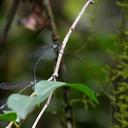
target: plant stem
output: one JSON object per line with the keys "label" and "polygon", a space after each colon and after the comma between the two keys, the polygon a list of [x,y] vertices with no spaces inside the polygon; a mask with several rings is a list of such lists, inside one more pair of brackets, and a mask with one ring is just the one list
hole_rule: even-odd
{"label": "plant stem", "polygon": [[52,92],[49,96],[47,101],[43,108],[36,119],[32,127],[32,128],[36,128],[37,125],[40,119],[47,108],[50,103],[53,93]]}
{"label": "plant stem", "polygon": [[12,128],[13,124],[13,122],[10,122],[6,128]]}
{"label": "plant stem", "polygon": [[[68,88],[64,88],[63,91],[64,100],[65,106],[64,108],[65,112],[66,117],[65,115],[66,126],[67,128],[71,128],[73,127],[72,110],[71,105],[69,103],[69,98],[68,100],[69,96],[69,90]],[[55,43],[57,42],[59,44],[58,42],[60,42],[59,39],[59,37],[57,29],[55,22],[54,17],[51,6],[49,0],[44,0],[45,6],[49,17],[51,30],[52,30],[52,38],[54,43]],[[64,63],[61,63],[59,73],[61,77],[63,80],[64,81],[65,81],[64,76],[63,78],[64,68]],[[56,55],[58,55],[59,47],[58,47],[56,51],[55,49]],[[58,58],[54,59],[57,60],[57,59]]]}
{"label": "plant stem", "polygon": [[58,77],[58,73],[60,66],[61,61],[63,56],[66,45],[69,39],[69,38],[76,27],[76,26],[84,13],[88,6],[92,3],[93,3],[93,0],[88,0],[84,5],[77,17],[70,28],[63,41],[60,49],[57,61],[56,66],[54,72],[52,76],[54,77]]}

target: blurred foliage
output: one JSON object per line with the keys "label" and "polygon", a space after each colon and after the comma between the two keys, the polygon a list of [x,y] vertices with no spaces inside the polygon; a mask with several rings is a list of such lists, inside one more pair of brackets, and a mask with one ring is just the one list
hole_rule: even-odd
{"label": "blurred foliage", "polygon": [[[111,83],[120,82],[116,78],[120,76],[123,77],[125,76],[125,80],[127,79],[127,63],[127,40],[124,40],[124,37],[127,37],[128,30],[126,28],[127,24],[126,22],[126,26],[123,26],[123,34],[119,35],[122,33],[122,17],[124,17],[123,10],[127,10],[127,0],[120,1],[114,0],[96,0],[94,4],[88,8],[85,14],[82,18],[79,24],[74,32],[70,38],[66,49],[64,57],[65,70],[65,75],[66,81],[72,83],[72,82],[83,83],[88,85],[98,93],[100,105],[93,105],[89,99],[78,92],[71,90],[70,92],[71,102],[74,114],[74,123],[77,128],[112,128],[111,123],[111,114],[114,114],[110,111],[111,107],[110,105],[111,89]],[[31,5],[27,2],[21,2],[8,35],[8,37],[4,47],[0,51],[0,82],[6,82],[33,81],[33,71],[34,65],[41,55],[42,55],[46,52],[45,56],[38,65],[36,72],[36,77],[38,80],[43,79],[48,79],[52,73],[54,66],[54,59],[53,52],[44,47],[51,45],[52,40],[51,37],[51,32],[48,28],[44,28],[41,32],[28,30],[21,25],[18,24],[19,20],[21,20],[29,14],[31,10]],[[63,39],[68,30],[78,13],[84,3],[84,0],[51,0],[51,2],[61,41]],[[64,112],[64,103],[61,89],[56,92],[54,96],[51,104],[41,120],[38,126],[40,128],[44,127],[49,128],[58,128],[63,122],[65,113]],[[117,98],[114,102],[118,105],[117,113],[115,113],[116,119],[117,121],[121,119],[123,126],[118,125],[113,128],[126,128],[127,123],[125,117],[127,118],[127,112],[124,99],[127,100],[127,86],[127,81],[123,81],[121,77],[121,82],[117,84],[120,85],[114,93],[120,93],[122,89],[125,90],[126,93],[116,94]],[[1,36],[5,25],[10,6],[13,0],[5,0],[0,2],[0,32]],[[24,128],[28,128],[32,126],[31,122],[32,123],[40,110],[35,110],[35,112],[27,119],[23,125]],[[5,102],[5,98],[11,93],[7,91],[0,90],[0,104],[3,104]],[[127,17],[125,13],[125,21],[127,22]],[[110,70],[105,68],[111,67]],[[121,116],[122,112],[125,115]],[[107,77],[109,73],[109,80]],[[16,92],[19,90],[13,90]],[[126,8],[124,9],[120,9],[120,8]]]}
{"label": "blurred foliage", "polygon": [[127,98],[128,84],[128,49],[128,37],[126,32],[128,29],[128,21],[127,23],[128,15],[128,2],[125,0],[122,1],[118,0],[116,3],[119,7],[121,9],[122,15],[122,19],[121,24],[119,28],[120,31],[117,39],[117,43],[118,47],[117,54],[114,58],[116,62],[113,68],[111,69],[110,74],[110,79],[112,83],[113,88],[113,94],[115,98],[116,99],[112,102],[113,114],[113,125],[110,127],[115,128],[127,128],[128,126],[128,120],[127,122],[128,116],[128,102]]}

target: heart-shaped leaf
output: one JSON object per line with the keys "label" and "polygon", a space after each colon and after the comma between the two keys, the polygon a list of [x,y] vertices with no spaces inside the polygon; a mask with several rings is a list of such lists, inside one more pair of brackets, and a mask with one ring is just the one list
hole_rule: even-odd
{"label": "heart-shaped leaf", "polygon": [[7,103],[8,107],[13,110],[13,111],[17,113],[18,117],[22,118],[20,119],[25,119],[28,113],[30,113],[32,110],[33,112],[33,110],[37,105],[38,104],[40,103],[38,98],[37,97],[33,97],[17,94],[13,94],[8,98]]}

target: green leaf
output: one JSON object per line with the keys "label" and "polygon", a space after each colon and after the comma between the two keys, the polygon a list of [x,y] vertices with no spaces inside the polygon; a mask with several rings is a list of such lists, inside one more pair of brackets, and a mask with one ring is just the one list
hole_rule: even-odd
{"label": "green leaf", "polygon": [[73,83],[75,84],[68,84],[64,85],[67,86],[77,90],[83,93],[89,97],[91,99],[97,103],[99,103],[96,97],[96,95],[94,91],[87,86],[83,84],[77,83]]}
{"label": "green leaf", "polygon": [[37,105],[38,104],[40,103],[38,98],[37,97],[33,97],[17,94],[13,94],[8,98],[7,103],[8,107],[13,110],[13,111],[17,113],[17,116],[21,119],[25,119],[28,114],[29,113],[33,111],[33,110]]}
{"label": "green leaf", "polygon": [[57,88],[62,86],[67,83],[61,82],[51,81],[43,80],[39,82],[35,85],[35,93],[38,95],[43,95],[43,94],[51,92]]}
{"label": "green leaf", "polygon": [[75,89],[85,94],[90,98],[96,102],[98,103],[97,99],[96,98],[95,92],[86,86],[82,84],[67,84],[63,82],[55,81],[48,81],[45,80],[38,82],[34,87],[35,92],[37,96],[33,97],[17,94],[13,94],[8,98],[7,103],[8,107],[13,110],[13,111],[17,113],[17,117],[21,119],[25,119],[28,114],[33,111],[34,108],[47,98],[50,94],[52,92],[56,89],[63,86],[67,86]]}
{"label": "green leaf", "polygon": [[91,99],[97,103],[98,103],[98,100],[97,99],[94,91],[85,85],[83,84],[78,84],[80,83],[76,84],[77,83],[71,84],[65,84],[67,83],[56,81],[58,82],[52,81],[45,81],[47,80],[43,81],[45,80],[38,82],[35,86],[35,93],[38,94],[36,95],[41,97],[39,98],[43,100],[42,101],[48,97],[50,93],[54,91],[56,89],[63,86],[67,86],[75,89],[83,93],[89,97]]}
{"label": "green leaf", "polygon": [[7,104],[9,108],[13,110],[13,111],[17,113],[17,116],[21,119],[25,119],[28,114],[33,111],[33,109],[48,97],[52,91],[53,91],[57,88],[63,85],[64,84],[66,83],[61,82],[57,82],[45,81],[42,81],[38,82],[35,86],[35,92],[37,95],[36,97],[32,97],[18,94],[12,94],[8,99]]}
{"label": "green leaf", "polygon": [[0,120],[5,121],[16,121],[17,117],[17,114],[14,112],[9,112],[11,113],[0,114]]}
{"label": "green leaf", "polygon": [[50,81],[43,80],[39,82],[35,85],[35,92],[42,102],[43,101],[50,95],[51,91],[52,92],[56,89],[66,84],[67,83],[62,82]]}

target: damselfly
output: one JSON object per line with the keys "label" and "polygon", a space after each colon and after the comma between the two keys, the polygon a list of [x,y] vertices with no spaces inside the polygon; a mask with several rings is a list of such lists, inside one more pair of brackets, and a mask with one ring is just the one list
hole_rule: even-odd
{"label": "damselfly", "polygon": [[[46,46],[40,49],[37,53],[36,51],[37,54],[35,55],[39,55],[40,50],[41,50],[41,56],[39,57],[35,56],[38,58],[34,66],[33,73],[33,81],[27,82],[10,83],[9,82],[5,83],[7,82],[0,83],[0,90],[4,90],[2,91],[8,90],[6,91],[11,90],[21,90],[17,93],[21,93],[30,87],[34,87],[34,86],[37,82],[36,76],[36,72],[37,66],[41,60],[46,58],[47,55],[50,50],[54,50],[53,51],[58,49],[59,45],[58,43],[55,43],[51,46]],[[1,109],[5,108],[6,104],[5,104],[1,106],[0,105],[0,109]]]}

